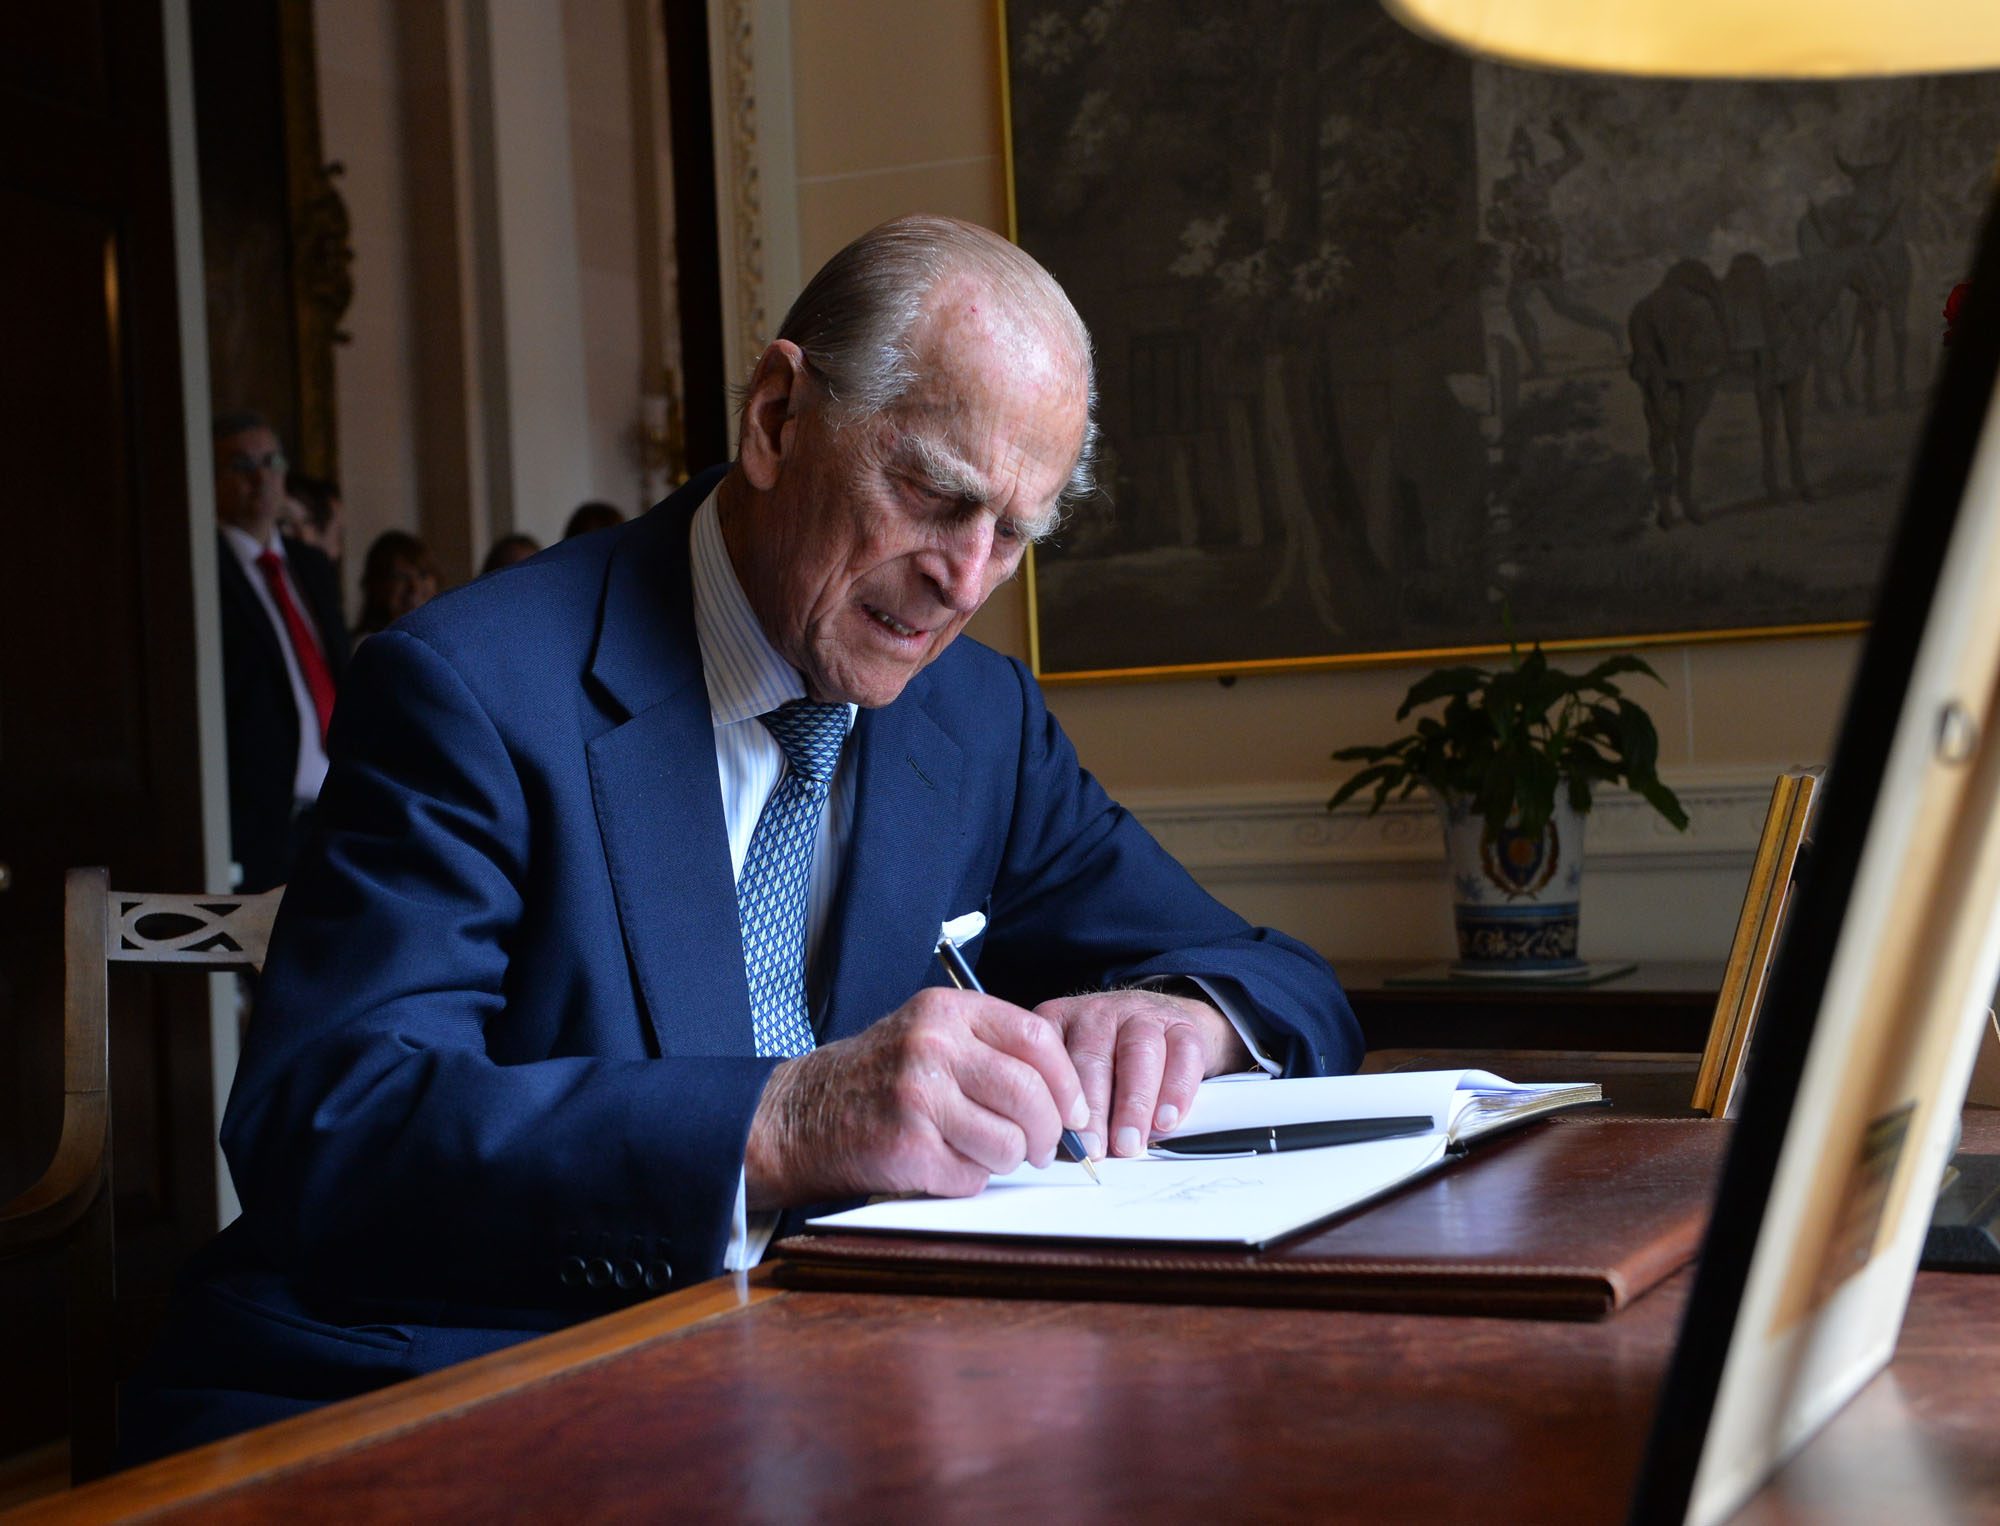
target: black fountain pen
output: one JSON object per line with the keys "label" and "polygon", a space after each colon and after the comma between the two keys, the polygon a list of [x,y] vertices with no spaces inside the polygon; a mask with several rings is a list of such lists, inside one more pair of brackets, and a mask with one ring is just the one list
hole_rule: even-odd
{"label": "black fountain pen", "polygon": [[1247,1128],[1170,1137],[1152,1144],[1154,1152],[1195,1156],[1271,1153],[1368,1142],[1430,1132],[1435,1125],[1429,1114],[1387,1117],[1335,1120]]}
{"label": "black fountain pen", "polygon": [[[953,984],[959,989],[985,994],[983,987],[951,938],[941,937],[936,947],[936,954]],[[1075,1162],[1081,1164],[1095,1184],[1101,1185],[1101,1181],[1077,1132],[1065,1127],[1060,1134],[1060,1148]]]}

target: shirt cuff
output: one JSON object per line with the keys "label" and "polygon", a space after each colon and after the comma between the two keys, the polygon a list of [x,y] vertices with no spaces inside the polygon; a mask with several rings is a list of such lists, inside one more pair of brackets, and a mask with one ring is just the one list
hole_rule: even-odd
{"label": "shirt cuff", "polygon": [[1282,1074],[1282,1064],[1271,1056],[1269,1044],[1265,1042],[1261,1028],[1250,1015],[1242,1011],[1205,978],[1195,975],[1166,977],[1146,983],[1149,987],[1171,993],[1174,986],[1184,983],[1194,986],[1203,998],[1225,1018],[1251,1055],[1254,1066],[1265,1074],[1275,1077]]}
{"label": "shirt cuff", "polygon": [[745,1175],[740,1170],[729,1241],[723,1259],[723,1270],[728,1271],[748,1271],[759,1264],[774,1234],[780,1215],[775,1211],[765,1211],[754,1214],[748,1214]]}

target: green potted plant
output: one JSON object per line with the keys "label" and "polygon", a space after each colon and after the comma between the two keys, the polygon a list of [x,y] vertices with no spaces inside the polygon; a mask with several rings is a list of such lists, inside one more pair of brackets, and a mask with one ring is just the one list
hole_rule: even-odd
{"label": "green potted plant", "polygon": [[1479,973],[1559,973],[1583,968],[1577,953],[1583,822],[1598,783],[1622,783],[1634,790],[1678,830],[1689,820],[1675,795],[1657,776],[1658,736],[1650,716],[1614,682],[1625,673],[1659,677],[1637,656],[1615,656],[1578,675],[1552,667],[1537,643],[1524,657],[1516,644],[1502,667],[1457,666],[1436,670],[1412,685],[1397,713],[1398,722],[1442,701],[1442,712],[1418,715],[1413,730],[1383,745],[1345,747],[1331,754],[1335,761],[1364,764],[1328,800],[1329,811],[1372,787],[1371,815],[1389,799],[1428,790],[1443,814],[1461,969]]}

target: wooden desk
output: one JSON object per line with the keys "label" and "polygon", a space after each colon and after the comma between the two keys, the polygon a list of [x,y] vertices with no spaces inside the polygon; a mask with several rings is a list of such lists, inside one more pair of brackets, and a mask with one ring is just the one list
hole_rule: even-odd
{"label": "wooden desk", "polygon": [[1705,1045],[1724,971],[1720,962],[1642,962],[1629,974],[1594,985],[1472,983],[1411,985],[1391,983],[1416,971],[1435,967],[1440,961],[1333,959],[1333,963],[1358,1017],[1369,1049],[1533,1049],[1701,1053]]}
{"label": "wooden desk", "polygon": [[[411,1383],[155,1464],[29,1509],[22,1519],[98,1520],[156,1511],[166,1520],[564,1519],[1341,1520],[1617,1521],[1624,1510],[1687,1289],[1688,1273],[1598,1325],[1324,1312],[773,1292],[754,1278],[721,1280]],[[1749,1522],[2000,1519],[2000,1278],[1921,1274],[1895,1362],[1751,1504]],[[2000,1150],[2000,1113],[1968,1115],[1968,1148]]]}

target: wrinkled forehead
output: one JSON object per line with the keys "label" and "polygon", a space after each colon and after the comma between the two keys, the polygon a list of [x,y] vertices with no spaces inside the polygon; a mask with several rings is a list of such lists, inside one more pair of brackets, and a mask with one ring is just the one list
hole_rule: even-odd
{"label": "wrinkled forehead", "polygon": [[891,411],[892,421],[904,429],[937,435],[966,449],[992,443],[996,432],[1039,458],[1063,457],[1065,471],[1081,448],[1089,409],[1087,362],[1054,326],[974,303],[945,309],[910,336],[916,379]]}

